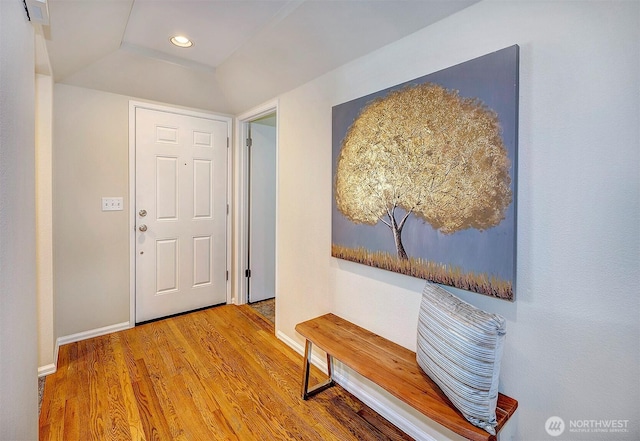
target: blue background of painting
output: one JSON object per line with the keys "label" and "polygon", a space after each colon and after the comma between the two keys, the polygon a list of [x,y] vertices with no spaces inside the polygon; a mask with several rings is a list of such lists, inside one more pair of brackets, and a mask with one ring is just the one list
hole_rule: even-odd
{"label": "blue background of painting", "polygon": [[[365,105],[372,100],[408,85],[414,85],[429,82],[440,85],[450,90],[458,90],[460,96],[477,98],[498,114],[503,133],[503,139],[511,164],[511,182],[513,201],[507,209],[505,219],[497,226],[481,232],[474,228],[446,235],[435,230],[428,224],[414,215],[410,216],[403,230],[402,237],[404,247],[409,256],[460,267],[466,272],[484,273],[497,276],[504,280],[511,281],[515,292],[517,160],[518,84],[518,67],[519,47],[515,45],[504,49],[422,77],[333,107],[332,118],[332,185],[335,192],[335,173],[341,144],[349,128]],[[363,247],[372,251],[384,251],[397,255],[391,230],[381,222],[373,226],[352,223],[338,211],[334,196],[332,202],[332,243],[352,248]],[[396,219],[400,220],[405,211],[396,209]]]}

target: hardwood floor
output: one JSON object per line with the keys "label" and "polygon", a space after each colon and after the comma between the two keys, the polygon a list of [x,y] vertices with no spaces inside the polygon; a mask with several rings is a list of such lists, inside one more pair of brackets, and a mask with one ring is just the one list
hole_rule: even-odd
{"label": "hardwood floor", "polygon": [[[40,441],[59,440],[69,441],[80,440],[182,440],[186,441],[239,440],[368,440],[411,439],[384,420],[339,386],[334,387],[306,401],[300,400],[301,356],[273,336],[273,325],[248,306],[227,305],[147,324],[124,331],[60,347],[57,373],[47,376],[40,419]],[[320,380],[318,371],[314,371],[312,382]]]}

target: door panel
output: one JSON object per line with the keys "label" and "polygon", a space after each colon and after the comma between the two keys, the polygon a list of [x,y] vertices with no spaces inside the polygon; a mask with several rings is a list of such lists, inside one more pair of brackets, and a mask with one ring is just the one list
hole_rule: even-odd
{"label": "door panel", "polygon": [[177,216],[178,201],[177,199],[178,195],[177,158],[173,157],[156,157],[156,171],[157,197],[156,201],[157,207],[157,220],[175,220]]}
{"label": "door panel", "polygon": [[194,218],[210,218],[212,214],[212,162],[209,160],[194,160],[194,180],[193,184],[194,192]]}
{"label": "door panel", "polygon": [[228,122],[148,109],[136,108],[136,301],[136,322],[148,320],[226,302],[227,160]]}
{"label": "door panel", "polygon": [[249,302],[255,302],[275,297],[275,235],[276,183],[276,125],[262,122],[250,122],[251,143],[249,159],[250,188],[249,253],[249,266],[251,273],[248,292]]}
{"label": "door panel", "polygon": [[162,294],[171,291],[175,291],[178,287],[178,269],[177,265],[178,259],[178,239],[167,239],[156,241],[156,290],[155,294]]}
{"label": "door panel", "polygon": [[198,237],[194,238],[194,258],[193,256],[194,264],[194,286],[208,284],[212,282],[211,265],[211,260],[212,256],[211,249],[211,236],[207,236],[203,237]]}

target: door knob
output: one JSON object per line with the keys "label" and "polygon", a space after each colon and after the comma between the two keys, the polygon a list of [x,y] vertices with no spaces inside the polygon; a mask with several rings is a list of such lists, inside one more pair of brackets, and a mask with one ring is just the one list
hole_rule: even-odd
{"label": "door knob", "polygon": [[139,216],[141,217],[145,217],[147,215],[147,211],[143,209],[139,211]]}
{"label": "door knob", "polygon": [[147,231],[147,226],[145,224],[141,224],[143,225],[140,225],[138,229],[139,229],[139,231],[143,232]]}

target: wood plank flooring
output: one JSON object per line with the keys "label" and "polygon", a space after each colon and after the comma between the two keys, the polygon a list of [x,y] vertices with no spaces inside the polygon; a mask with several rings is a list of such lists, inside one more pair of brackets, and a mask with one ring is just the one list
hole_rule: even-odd
{"label": "wood plank flooring", "polygon": [[[108,440],[162,441],[263,440],[412,440],[408,437],[337,385],[305,402],[300,399],[300,388],[302,357],[273,335],[273,325],[248,306],[226,305],[139,326],[128,330],[60,347],[57,373],[47,376],[39,424],[41,441]],[[321,374],[314,369],[311,382],[321,381]]]}

